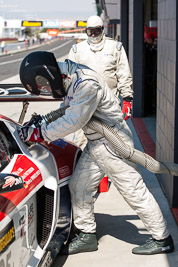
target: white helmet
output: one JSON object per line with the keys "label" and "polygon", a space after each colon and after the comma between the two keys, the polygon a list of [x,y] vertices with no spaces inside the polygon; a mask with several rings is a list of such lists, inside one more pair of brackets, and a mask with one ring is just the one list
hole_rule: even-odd
{"label": "white helmet", "polygon": [[103,21],[99,16],[95,15],[91,16],[90,16],[87,21],[87,26],[86,31],[88,38],[89,42],[95,44],[99,43],[102,39],[104,34],[104,30]]}

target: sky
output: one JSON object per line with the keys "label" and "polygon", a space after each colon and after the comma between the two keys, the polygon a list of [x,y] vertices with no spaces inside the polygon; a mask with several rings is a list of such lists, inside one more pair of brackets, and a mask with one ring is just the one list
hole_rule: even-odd
{"label": "sky", "polygon": [[5,19],[11,19],[32,20],[49,19],[82,20],[87,20],[89,16],[96,14],[96,9],[95,0],[48,0],[50,1],[42,0],[0,0],[0,15]]}

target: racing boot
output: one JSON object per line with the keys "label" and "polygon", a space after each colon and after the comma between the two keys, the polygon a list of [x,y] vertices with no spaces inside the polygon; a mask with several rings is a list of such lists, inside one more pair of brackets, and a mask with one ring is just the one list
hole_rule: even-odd
{"label": "racing boot", "polygon": [[70,243],[65,246],[64,247],[60,253],[60,254],[65,255],[70,255],[79,253],[84,252],[88,252],[95,251],[98,249],[98,245],[96,237],[96,235],[92,233],[86,233],[80,232],[80,234],[75,237]]}
{"label": "racing boot", "polygon": [[146,255],[150,255],[162,253],[170,253],[174,251],[174,245],[173,240],[170,234],[167,238],[160,240],[158,240],[151,238],[148,240],[147,240],[145,244],[138,247],[133,248],[132,252],[133,254]]}

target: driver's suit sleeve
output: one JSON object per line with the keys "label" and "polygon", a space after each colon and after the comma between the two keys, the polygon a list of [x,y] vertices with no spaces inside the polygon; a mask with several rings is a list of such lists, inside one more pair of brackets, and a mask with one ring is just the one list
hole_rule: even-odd
{"label": "driver's suit sleeve", "polygon": [[96,109],[101,98],[102,92],[101,88],[97,82],[91,80],[83,81],[77,86],[75,93],[72,95],[74,96],[69,96],[73,88],[70,88],[67,96],[70,102],[70,106],[66,110],[65,115],[59,118],[55,121],[49,124],[43,124],[41,128],[42,135],[45,141],[53,141],[59,138],[62,138],[69,134],[74,132],[86,125],[92,116]]}

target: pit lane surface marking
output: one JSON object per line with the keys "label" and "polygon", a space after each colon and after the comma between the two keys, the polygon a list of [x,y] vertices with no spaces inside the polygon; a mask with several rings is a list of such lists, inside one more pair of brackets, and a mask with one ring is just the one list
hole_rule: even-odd
{"label": "pit lane surface marking", "polygon": [[[72,40],[70,40],[65,43],[61,44],[61,45],[48,50],[49,51],[51,52],[63,47],[72,42],[74,41]],[[18,59],[12,60],[0,63],[0,65],[5,65],[20,61],[24,60],[22,59],[24,58],[20,58]]]}

